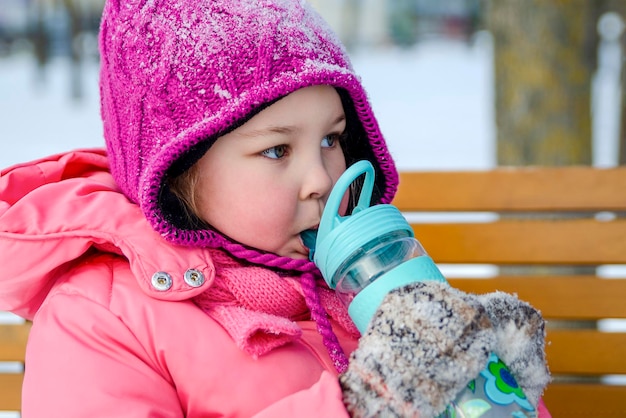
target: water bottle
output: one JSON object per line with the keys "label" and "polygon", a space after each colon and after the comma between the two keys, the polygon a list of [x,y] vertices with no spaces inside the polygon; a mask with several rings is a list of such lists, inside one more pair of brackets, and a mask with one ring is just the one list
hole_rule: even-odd
{"label": "water bottle", "polygon": [[[337,182],[330,194],[317,231],[306,231],[302,236],[304,243],[311,249],[310,258],[316,263],[329,287],[336,290],[339,297],[348,308],[348,312],[360,332],[364,333],[370,321],[386,294],[394,289],[419,281],[433,280],[446,283],[446,279],[415,237],[412,228],[398,209],[388,204],[370,206],[375,176],[373,166],[367,161],[359,161],[347,169]],[[536,410],[529,402],[507,367],[495,354],[491,354],[486,368],[460,392],[454,400],[439,417],[489,418],[494,417],[533,418],[537,416]],[[342,199],[351,184],[364,173],[365,177],[357,205],[349,216],[339,216],[339,207]]]}

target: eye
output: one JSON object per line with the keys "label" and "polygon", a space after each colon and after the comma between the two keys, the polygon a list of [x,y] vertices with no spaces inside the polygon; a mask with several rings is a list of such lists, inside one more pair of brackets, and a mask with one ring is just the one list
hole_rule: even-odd
{"label": "eye", "polygon": [[279,145],[267,149],[263,151],[262,152],[261,154],[265,157],[273,159],[280,159],[284,157],[287,152],[287,146],[285,145]]}
{"label": "eye", "polygon": [[322,138],[321,145],[324,148],[331,148],[335,146],[336,144],[340,139],[340,135],[336,134],[330,134]]}

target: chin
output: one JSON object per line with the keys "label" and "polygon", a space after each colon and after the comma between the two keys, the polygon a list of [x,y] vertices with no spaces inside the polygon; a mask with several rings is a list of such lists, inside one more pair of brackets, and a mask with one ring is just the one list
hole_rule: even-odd
{"label": "chin", "polygon": [[[295,252],[290,252],[290,253],[282,255],[283,256],[298,260],[304,260],[308,259],[308,254],[306,255],[301,253]],[[282,254],[277,254],[280,255]]]}

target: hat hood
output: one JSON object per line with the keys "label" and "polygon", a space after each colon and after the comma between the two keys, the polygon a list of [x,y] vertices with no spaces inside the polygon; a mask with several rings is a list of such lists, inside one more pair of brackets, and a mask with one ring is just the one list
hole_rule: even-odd
{"label": "hat hood", "polygon": [[364,90],[350,63],[344,48],[324,21],[306,2],[299,0],[107,0],[103,13],[99,38],[101,65],[100,83],[103,126],[112,174],[125,196],[138,204],[154,229],[168,240],[178,244],[224,248],[237,256],[252,260],[266,255],[243,246],[212,230],[188,230],[177,227],[168,220],[159,205],[159,194],[169,167],[203,141],[212,140],[266,105],[303,87],[326,84],[346,93],[363,131],[365,155],[376,167],[381,203],[391,202],[397,188],[398,176]]}

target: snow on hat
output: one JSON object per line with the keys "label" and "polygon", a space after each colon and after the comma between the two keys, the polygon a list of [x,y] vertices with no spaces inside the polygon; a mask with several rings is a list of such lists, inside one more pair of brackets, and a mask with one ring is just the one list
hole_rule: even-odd
{"label": "snow on hat", "polygon": [[274,101],[306,86],[327,84],[338,88],[349,119],[352,112],[362,138],[350,146],[355,159],[368,158],[376,167],[380,203],[390,203],[397,189],[398,176],[364,90],[350,63],[345,50],[334,34],[304,0],[107,0],[103,13],[99,38],[101,58],[100,88],[101,92],[101,112],[112,174],[126,196],[138,204],[153,227],[168,240],[176,244],[221,247],[237,256],[249,259],[261,253],[231,241],[214,230],[197,230],[182,228],[171,221],[160,201],[168,171],[176,163],[195,152],[200,153],[191,160],[199,158],[215,139]]}

